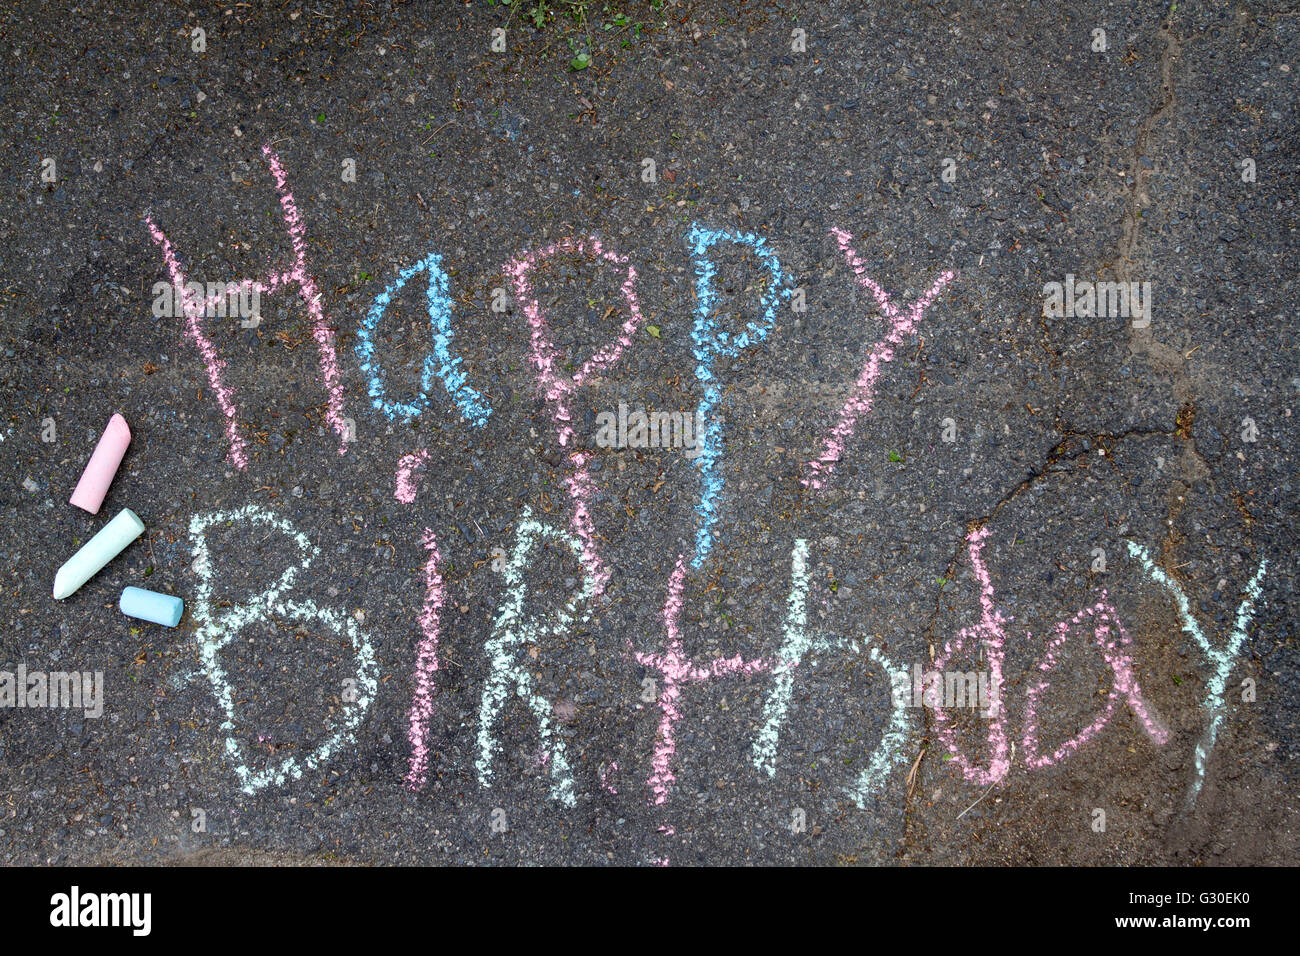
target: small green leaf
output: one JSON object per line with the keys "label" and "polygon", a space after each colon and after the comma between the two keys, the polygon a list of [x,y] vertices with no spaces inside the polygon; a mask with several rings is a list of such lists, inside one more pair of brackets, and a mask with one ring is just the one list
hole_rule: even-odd
{"label": "small green leaf", "polygon": [[661,334],[659,327],[654,325],[647,325],[646,330],[652,337],[659,338]]}
{"label": "small green leaf", "polygon": [[584,52],[574,57],[570,63],[571,70],[578,71],[586,69],[590,64],[590,57],[588,53]]}
{"label": "small green leaf", "polygon": [[898,452],[890,450],[888,458],[892,462],[903,462],[904,460],[902,456]]}

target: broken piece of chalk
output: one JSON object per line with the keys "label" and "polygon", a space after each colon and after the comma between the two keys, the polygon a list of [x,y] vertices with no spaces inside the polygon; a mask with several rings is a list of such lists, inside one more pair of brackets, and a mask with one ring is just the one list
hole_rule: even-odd
{"label": "broken piece of chalk", "polygon": [[171,628],[177,626],[183,614],[183,602],[181,598],[128,585],[123,591],[119,603],[120,611],[129,616],[159,624]]}
{"label": "broken piece of chalk", "polygon": [[114,414],[103,433],[70,499],[70,503],[92,514],[97,514],[131,439],[131,432],[124,418],[119,414]]}
{"label": "broken piece of chalk", "polygon": [[58,570],[53,589],[53,597],[60,600],[69,597],[144,532],[144,523],[129,509],[124,509],[107,524]]}

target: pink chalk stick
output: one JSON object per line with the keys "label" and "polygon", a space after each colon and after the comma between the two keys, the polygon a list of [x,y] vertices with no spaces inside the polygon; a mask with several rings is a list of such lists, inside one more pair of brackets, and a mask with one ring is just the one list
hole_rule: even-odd
{"label": "pink chalk stick", "polygon": [[119,414],[114,414],[107,426],[70,499],[70,503],[92,514],[97,514],[128,446],[131,440],[131,432],[124,418]]}

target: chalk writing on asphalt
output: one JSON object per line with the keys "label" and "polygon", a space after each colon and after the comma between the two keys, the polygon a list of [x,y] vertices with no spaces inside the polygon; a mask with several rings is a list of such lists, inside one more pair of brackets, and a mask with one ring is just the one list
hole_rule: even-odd
{"label": "chalk writing on asphalt", "polygon": [[[602,595],[616,571],[605,562],[592,512],[598,482],[574,429],[574,395],[596,376],[611,376],[646,324],[636,294],[637,271],[630,257],[590,234],[512,255],[503,266],[529,328],[529,362],[566,463],[567,527],[541,521],[526,506],[514,524],[514,548],[502,561],[503,591],[482,650],[488,671],[477,710],[475,774],[481,788],[494,786],[503,708],[519,699],[530,713],[539,746],[537,764],[558,804],[573,808],[584,794],[553,708],[519,654],[583,626],[600,613]],[[623,648],[623,661],[654,675],[656,723],[644,793],[655,807],[671,804],[684,693],[706,694],[726,678],[767,682],[761,718],[749,747],[749,771],[761,782],[782,772],[781,739],[798,683],[811,660],[830,655],[869,660],[888,706],[862,769],[837,784],[859,807],[889,787],[919,742],[905,702],[908,674],[874,641],[820,631],[808,621],[811,549],[803,536],[792,541],[784,627],[741,654],[697,660],[686,653],[681,623],[688,578],[713,552],[727,490],[721,474],[726,439],[715,412],[723,393],[718,360],[733,359],[774,333],[776,311],[792,290],[773,243],[763,237],[693,224],[683,238],[697,279],[691,342],[702,432],[693,551],[679,556],[663,587],[662,636],[656,649]],[[351,746],[375,695],[380,675],[370,635],[345,613],[289,596],[318,555],[317,548],[284,518],[255,505],[193,516],[189,535],[199,582],[194,607],[196,651],[221,713],[226,752],[241,789],[248,794],[296,779]],[[1164,747],[1171,736],[1135,677],[1130,638],[1105,589],[1068,619],[1056,622],[1045,642],[1025,633],[1026,646],[1042,648],[1026,684],[1015,735],[1004,667],[1011,620],[999,610],[984,550],[994,530],[982,525],[965,532],[979,621],[950,636],[932,662],[935,670],[977,653],[988,663],[992,700],[985,714],[983,753],[968,753],[959,741],[956,715],[935,705],[935,732],[956,773],[972,785],[988,787],[1005,781],[1018,753],[1030,772],[1060,764],[1092,743],[1126,706],[1151,744]],[[430,252],[398,273],[358,322],[355,352],[375,411],[392,422],[453,413],[471,430],[485,427],[493,407],[456,355],[450,280],[437,253]],[[318,743],[257,770],[240,740],[236,683],[221,655],[240,630],[274,618],[322,627],[351,646],[356,690],[320,731]],[[884,334],[861,350],[861,371],[799,479],[809,494],[824,493],[852,449],[856,426],[873,408],[879,383],[895,353],[958,275],[944,269],[909,306],[898,306],[853,248],[853,235],[837,227],[830,233],[858,285],[873,298],[884,320]],[[560,254],[585,259],[616,272],[627,315],[616,334],[584,359],[562,352],[533,285],[533,274]],[[227,288],[222,295],[296,288],[311,318],[328,421],[346,455],[352,436],[332,324],[306,260],[306,230],[278,155],[267,145],[262,151],[275,184],[293,255],[289,265]],[[419,536],[424,557],[407,734],[410,751],[405,784],[416,793],[427,785],[432,757],[428,737],[436,706],[448,589],[437,535],[426,525]],[[1209,643],[1180,585],[1154,562],[1145,546],[1130,540],[1128,551],[1144,575],[1171,595],[1180,619],[1213,669],[1202,704],[1209,718],[1195,750],[1188,804],[1194,804],[1225,717],[1224,691],[1261,598],[1268,561],[1260,560],[1223,647]],[[182,333],[198,352],[222,421],[229,461],[241,471],[251,463],[236,394],[227,381],[227,366],[203,321],[213,303],[186,274],[181,257],[153,215],[145,213],[145,225],[182,304]],[[288,542],[294,559],[272,586],[232,607],[212,600],[218,575],[208,538],[212,527],[226,525],[274,533]],[[1064,646],[1071,640],[1106,664],[1111,685],[1096,713],[1067,740],[1044,744],[1039,719]],[[431,340],[415,396],[396,396],[387,380],[377,330],[395,295],[423,276]],[[768,272],[748,319],[731,331],[718,326],[715,252],[723,244],[747,249]],[[525,572],[542,546],[559,547],[581,570],[560,607],[533,607]],[[394,467],[394,499],[414,505],[422,482],[444,480],[428,448],[402,454]],[[591,791],[616,795],[614,761],[601,765]],[[444,412],[437,407],[435,379],[451,402]]]}

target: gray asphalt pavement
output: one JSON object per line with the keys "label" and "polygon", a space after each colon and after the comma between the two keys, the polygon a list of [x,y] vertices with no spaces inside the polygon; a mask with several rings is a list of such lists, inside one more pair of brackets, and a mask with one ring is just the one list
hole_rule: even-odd
{"label": "gray asphalt pavement", "polygon": [[[1297,11],[1293,4],[522,3],[7,4],[0,16],[0,705],[0,862],[596,864],[1295,864],[1300,695],[1295,579],[1297,403]],[[124,507],[140,515],[147,531],[68,599],[50,595],[57,569]],[[114,411],[134,436],[97,516],[67,502]],[[186,616],[174,630],[121,614],[117,598],[132,585],[183,597]],[[35,693],[62,672],[88,675],[80,708]],[[641,410],[669,447],[639,447]]]}

